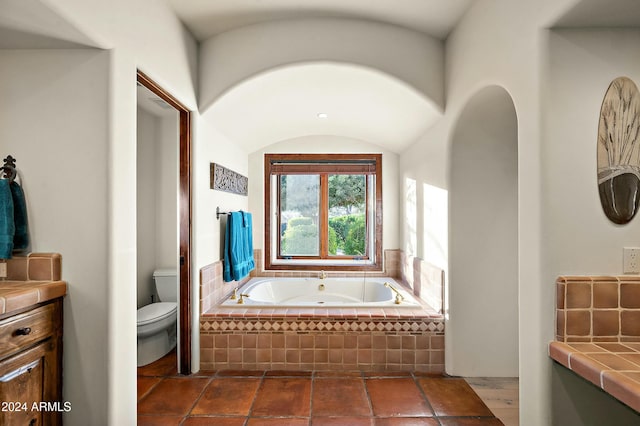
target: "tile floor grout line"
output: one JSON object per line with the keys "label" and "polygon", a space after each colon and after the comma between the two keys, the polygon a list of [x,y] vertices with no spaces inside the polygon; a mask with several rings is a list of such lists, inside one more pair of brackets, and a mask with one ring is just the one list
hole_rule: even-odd
{"label": "tile floor grout line", "polygon": [[433,418],[435,418],[440,425],[441,423],[439,417],[436,412],[431,402],[427,396],[414,373],[412,371],[411,375],[412,379],[413,379],[414,383],[427,404],[427,405],[433,414]]}
{"label": "tile floor grout line", "polygon": [[264,372],[260,378],[260,382],[257,387],[247,415],[247,419],[245,424],[248,424],[249,420],[251,419],[254,406],[257,399],[258,394],[264,382],[266,375],[266,371],[262,371]]}
{"label": "tile floor grout line", "polygon": [[313,398],[315,387],[315,381],[317,372],[316,370],[312,370],[311,375],[311,387],[310,391],[309,412],[309,420],[308,424],[309,426],[312,424],[313,408]]}
{"label": "tile floor grout line", "polygon": [[373,419],[375,418],[375,414],[373,411],[373,402],[371,402],[371,395],[369,395],[369,389],[367,386],[367,380],[366,380],[364,372],[360,372],[360,380],[362,380],[362,385],[364,388],[364,393],[367,397],[367,402],[369,405],[369,411],[371,414],[371,418]]}
{"label": "tile floor grout line", "polygon": [[[204,394],[204,393],[208,387],[214,379],[214,376],[210,376],[212,377],[209,377],[207,382],[200,393],[196,399],[195,397],[194,403],[193,403],[185,416],[185,418],[189,417],[192,411]],[[189,376],[184,376],[187,377]]]}
{"label": "tile floor grout line", "polygon": [[[153,385],[141,396],[137,399],[137,404],[138,404],[150,394],[152,390],[156,388],[165,378],[166,377],[162,377],[158,382]],[[139,380],[139,377],[136,379]]]}

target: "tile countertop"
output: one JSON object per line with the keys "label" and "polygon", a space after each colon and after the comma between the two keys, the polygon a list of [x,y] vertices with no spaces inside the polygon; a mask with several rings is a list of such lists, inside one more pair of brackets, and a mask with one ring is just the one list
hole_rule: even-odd
{"label": "tile countertop", "polygon": [[67,290],[67,286],[66,282],[57,280],[39,281],[32,280],[28,281],[0,280],[0,315],[2,315],[40,303],[46,302],[65,295]]}

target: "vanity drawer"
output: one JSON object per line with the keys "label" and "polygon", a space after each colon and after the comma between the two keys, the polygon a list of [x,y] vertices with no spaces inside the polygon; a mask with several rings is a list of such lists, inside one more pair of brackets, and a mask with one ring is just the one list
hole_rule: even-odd
{"label": "vanity drawer", "polygon": [[52,335],[54,331],[54,318],[55,304],[48,304],[32,310],[6,319],[0,322],[0,358],[20,350],[30,345],[46,338]]}

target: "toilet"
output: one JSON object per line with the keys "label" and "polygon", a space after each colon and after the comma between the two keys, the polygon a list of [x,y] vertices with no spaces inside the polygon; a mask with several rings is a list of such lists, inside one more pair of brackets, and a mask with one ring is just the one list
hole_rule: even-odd
{"label": "toilet", "polygon": [[137,312],[137,367],[143,366],[159,359],[168,353],[176,346],[177,306],[177,271],[173,269],[160,269],[153,272],[153,278],[159,301],[140,308]]}

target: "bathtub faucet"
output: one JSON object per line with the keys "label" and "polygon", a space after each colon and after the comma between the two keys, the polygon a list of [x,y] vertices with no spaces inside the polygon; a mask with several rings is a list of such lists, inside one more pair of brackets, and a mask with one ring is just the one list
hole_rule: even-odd
{"label": "bathtub faucet", "polygon": [[391,289],[396,295],[395,300],[395,304],[400,304],[404,299],[404,298],[396,288],[387,282],[386,283],[385,281],[384,286]]}
{"label": "bathtub faucet", "polygon": [[244,299],[242,298],[248,298],[250,296],[249,294],[241,293],[239,298],[237,302],[237,304],[244,304]]}
{"label": "bathtub faucet", "polygon": [[327,275],[325,271],[323,269],[320,273],[320,279],[323,280],[327,278]]}

